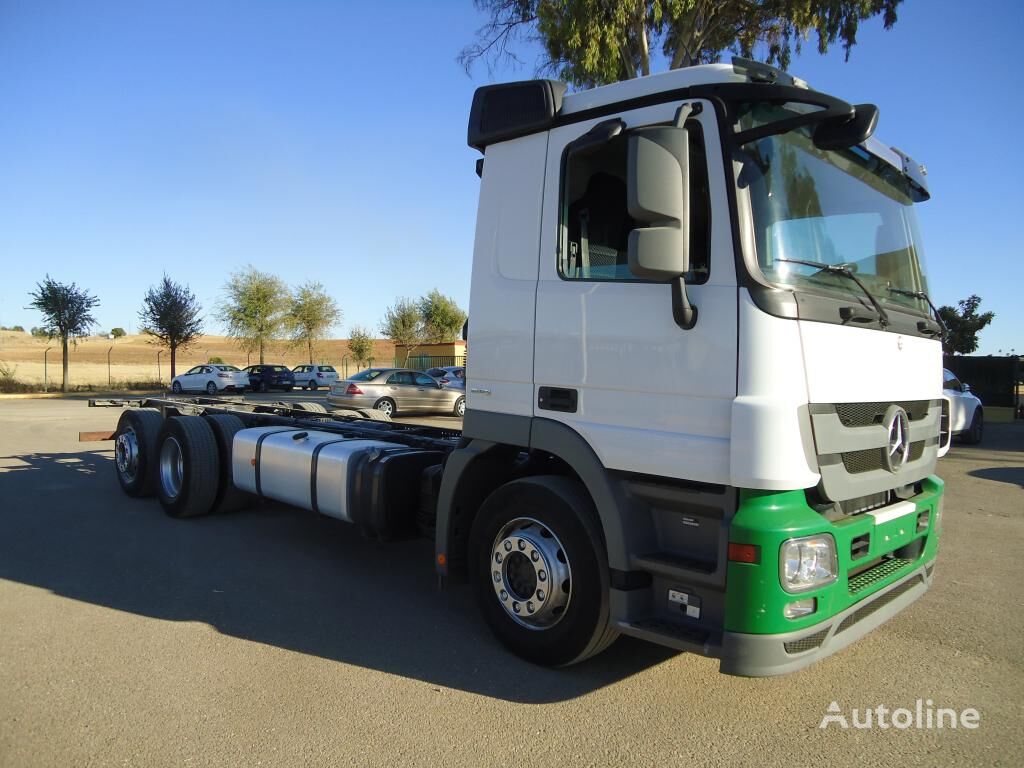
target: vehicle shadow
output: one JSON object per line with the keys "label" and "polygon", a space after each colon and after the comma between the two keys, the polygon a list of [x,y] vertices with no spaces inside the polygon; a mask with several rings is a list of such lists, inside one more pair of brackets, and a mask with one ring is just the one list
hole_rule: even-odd
{"label": "vehicle shadow", "polygon": [[135,500],[120,493],[108,449],[79,452],[0,456],[0,578],[44,588],[73,599],[159,619],[205,622],[228,635],[513,702],[542,703],[572,699],[630,676],[670,658],[675,652],[625,637],[597,658],[563,670],[545,670],[517,659],[500,646],[478,616],[470,588],[459,585],[440,590],[432,566],[432,543],[424,540],[385,544],[362,537],[354,527],[281,505],[265,504],[236,514],[185,520],[167,518],[155,500]]}
{"label": "vehicle shadow", "polygon": [[968,475],[983,479],[1017,485],[1024,489],[1024,466],[1013,466],[1011,467],[991,467],[973,470],[968,472]]}

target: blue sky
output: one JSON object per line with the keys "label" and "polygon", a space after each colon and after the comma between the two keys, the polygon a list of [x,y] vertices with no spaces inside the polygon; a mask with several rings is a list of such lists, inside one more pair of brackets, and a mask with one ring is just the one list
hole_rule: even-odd
{"label": "blue sky", "polygon": [[[454,59],[482,21],[469,0],[375,4],[296,0],[285,2],[59,2],[0,0],[0,324],[36,325],[27,294],[45,273],[88,288],[102,299],[97,314],[101,327],[135,327],[143,292],[165,272],[192,287],[209,313],[229,272],[251,263],[294,284],[312,279],[323,281],[344,309],[343,336],[353,323],[376,328],[383,311],[397,296],[419,296],[435,286],[467,306],[478,182],[473,167],[477,154],[465,145],[466,120],[473,90],[482,83],[532,76],[533,52],[522,50],[528,65],[519,71],[477,67],[469,78]],[[1014,52],[1024,25],[1024,5],[1013,2],[980,2],[970,9],[949,0],[906,0],[895,28],[884,32],[878,20],[864,25],[848,63],[839,49],[818,57],[813,41],[789,69],[817,88],[853,102],[872,101],[882,109],[878,136],[927,164],[933,199],[919,208],[934,301],[947,305],[976,292],[998,317],[981,338],[981,353],[1024,349],[1020,225],[1024,215],[1018,135],[1024,126],[1020,67]]]}

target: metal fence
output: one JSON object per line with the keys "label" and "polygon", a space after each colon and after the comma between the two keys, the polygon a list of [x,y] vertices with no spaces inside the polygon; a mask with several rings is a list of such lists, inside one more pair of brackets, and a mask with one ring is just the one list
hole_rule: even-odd
{"label": "metal fence", "polygon": [[425,371],[431,368],[462,366],[466,365],[466,355],[444,355],[438,356],[416,355],[410,355],[407,362],[400,356],[395,358],[395,366],[399,367],[412,369],[421,371]]}
{"label": "metal fence", "polygon": [[944,366],[951,371],[962,381],[970,385],[972,391],[988,406],[1017,407],[1017,385],[1020,376],[1019,361],[1016,356],[1003,357],[983,356],[957,356],[944,357]]}

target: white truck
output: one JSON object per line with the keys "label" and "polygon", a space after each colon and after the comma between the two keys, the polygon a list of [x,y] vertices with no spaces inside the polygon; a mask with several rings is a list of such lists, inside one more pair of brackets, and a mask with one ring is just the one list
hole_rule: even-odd
{"label": "white truck", "polygon": [[470,300],[468,406],[461,432],[390,423],[369,412],[324,412],[317,404],[274,405],[176,398],[137,402],[123,413],[115,436],[117,476],[128,494],[155,495],[172,516],[195,516],[268,498],[345,520],[381,538],[431,535],[439,575],[473,582],[484,619],[508,649],[536,663],[563,666],[599,653],[621,633],[718,658],[725,673],[756,676],[794,671],[855,641],[921,596],[931,583],[940,529],[943,485],[932,473],[945,447],[939,326],[927,294],[914,206],[929,197],[922,167],[872,137],[879,111],[820,93],[773,67],[736,59],[733,64],[693,67],[572,94],[559,82],[540,80],[481,87],[473,99],[468,142],[483,153]]}

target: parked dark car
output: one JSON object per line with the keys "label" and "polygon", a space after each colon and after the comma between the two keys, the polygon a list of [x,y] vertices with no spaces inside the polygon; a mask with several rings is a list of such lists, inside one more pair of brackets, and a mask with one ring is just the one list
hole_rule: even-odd
{"label": "parked dark car", "polygon": [[258,364],[249,366],[243,370],[249,374],[249,388],[254,391],[266,392],[272,389],[278,389],[289,391],[295,387],[295,380],[293,372],[286,367],[281,365]]}

